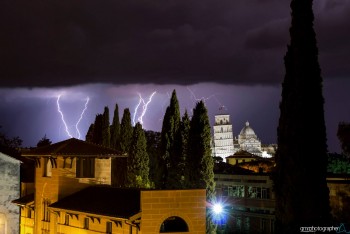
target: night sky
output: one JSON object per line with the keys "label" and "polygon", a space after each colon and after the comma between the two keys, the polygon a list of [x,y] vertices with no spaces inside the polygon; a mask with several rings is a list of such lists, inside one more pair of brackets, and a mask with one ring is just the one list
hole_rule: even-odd
{"label": "night sky", "polygon": [[[116,0],[94,1],[90,0],[78,1],[37,1],[4,0],[0,5],[0,123],[3,132],[9,136],[20,136],[25,146],[34,146],[45,134],[54,142],[68,138],[56,105],[57,97],[61,95],[60,104],[70,131],[74,137],[78,137],[75,127],[88,96],[90,101],[79,126],[83,140],[88,127],[94,120],[96,114],[101,113],[106,105],[110,106],[111,119],[115,103],[119,104],[120,119],[124,108],[129,107],[132,113],[139,100],[138,92],[146,101],[152,92],[156,91],[143,119],[143,128],[159,131],[171,91],[176,88],[182,114],[186,108],[190,113],[197,99],[204,98],[212,121],[220,106],[225,106],[233,124],[234,135],[238,134],[247,119],[263,143],[275,143],[279,113],[278,107],[284,73],[283,59],[289,39],[290,13],[289,0],[200,0],[167,0],[159,1],[137,0],[120,1]],[[350,20],[350,1],[338,0],[318,0],[314,2],[315,23],[319,52],[319,60],[324,81],[325,112],[329,151],[340,151],[336,134],[338,121],[350,121],[350,33],[348,29]],[[311,139],[313,133],[305,129],[305,134],[309,134]]]}

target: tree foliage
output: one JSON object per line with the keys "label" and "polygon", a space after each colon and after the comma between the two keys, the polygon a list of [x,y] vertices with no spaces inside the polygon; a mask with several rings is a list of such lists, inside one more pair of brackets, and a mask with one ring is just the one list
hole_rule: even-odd
{"label": "tree foliage", "polygon": [[[193,115],[190,123],[189,140],[190,144],[189,149],[189,170],[191,171],[189,180],[190,184],[190,188],[197,189],[199,188],[206,189],[207,199],[208,203],[213,203],[215,199],[214,165],[213,159],[211,155],[211,150],[210,146],[211,136],[210,124],[207,112],[207,110],[203,101],[199,101],[193,111]],[[215,233],[215,226],[214,226],[210,216],[207,213],[207,218],[206,233]]]}
{"label": "tree foliage", "polygon": [[102,121],[102,145],[106,147],[110,147],[110,137],[111,139],[110,130],[109,112],[109,108],[106,106],[105,108],[104,106],[104,111]]}
{"label": "tree foliage", "polygon": [[[326,181],[327,157],[326,132],[324,118],[324,101],[322,93],[322,81],[318,59],[318,52],[313,24],[312,0],[291,0],[292,24],[290,30],[291,40],[285,58],[285,64],[286,72],[282,86],[282,100],[280,104],[280,115],[278,129],[278,148],[276,154],[276,167],[273,176],[276,198],[276,227],[278,233],[297,233],[301,226],[310,226],[325,225],[330,218],[329,193]],[[312,132],[312,145],[310,145],[310,137],[306,132]]]}
{"label": "tree foliage", "polygon": [[167,107],[163,122],[161,134],[161,153],[160,166],[162,173],[164,177],[159,179],[161,180],[160,187],[165,188],[180,188],[175,179],[178,175],[177,166],[181,159],[181,137],[179,129],[180,129],[180,121],[181,123],[179,105],[175,90],[173,90],[172,95],[170,101],[170,105]]}
{"label": "tree foliage", "polygon": [[51,140],[47,138],[46,133],[43,138],[40,140],[39,141],[37,144],[37,147],[47,146],[52,144]]}
{"label": "tree foliage", "polygon": [[115,106],[113,119],[112,124],[110,127],[110,131],[111,137],[110,144],[111,148],[118,150],[120,150],[120,129],[119,114],[118,105],[116,102]]}
{"label": "tree foliage", "polygon": [[348,158],[350,158],[350,123],[342,122],[340,124],[339,122],[337,134],[339,140],[341,144],[341,149],[342,147],[343,154],[347,155]]}
{"label": "tree foliage", "polygon": [[158,161],[160,154],[160,132],[149,131],[145,131],[145,135],[147,143],[147,153],[149,157],[149,166],[150,170],[149,177],[151,185],[151,187],[155,187],[155,182],[153,181],[157,181],[157,178],[160,177],[158,167]]}
{"label": "tree foliage", "polygon": [[124,153],[128,153],[129,151],[130,146],[133,134],[133,128],[131,124],[131,117],[130,112],[128,108],[126,108],[125,110],[124,108],[123,116],[121,121],[120,134],[120,150]]}
{"label": "tree foliage", "polygon": [[141,123],[136,123],[133,133],[131,145],[129,151],[127,163],[127,187],[146,188],[150,188],[149,173],[149,158],[147,152],[147,145],[145,135]]}

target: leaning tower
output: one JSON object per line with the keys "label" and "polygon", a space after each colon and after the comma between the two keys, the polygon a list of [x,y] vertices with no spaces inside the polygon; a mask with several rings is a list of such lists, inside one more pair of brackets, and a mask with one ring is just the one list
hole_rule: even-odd
{"label": "leaning tower", "polygon": [[213,156],[220,157],[222,157],[225,162],[225,157],[233,155],[235,153],[234,148],[234,140],[233,136],[232,125],[230,121],[230,116],[227,114],[217,114],[219,115],[215,115],[215,123],[213,127],[213,132],[214,130],[213,137]]}

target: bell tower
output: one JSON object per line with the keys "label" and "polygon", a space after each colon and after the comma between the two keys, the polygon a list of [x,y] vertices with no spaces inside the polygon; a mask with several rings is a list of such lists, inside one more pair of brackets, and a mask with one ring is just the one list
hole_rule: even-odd
{"label": "bell tower", "polygon": [[235,151],[234,148],[234,141],[233,134],[232,125],[230,121],[230,116],[226,113],[225,112],[225,107],[223,106],[219,108],[219,114],[215,115],[215,122],[213,128],[213,136],[214,134],[213,141],[213,156],[220,157],[222,157],[225,162],[225,157],[233,155]]}

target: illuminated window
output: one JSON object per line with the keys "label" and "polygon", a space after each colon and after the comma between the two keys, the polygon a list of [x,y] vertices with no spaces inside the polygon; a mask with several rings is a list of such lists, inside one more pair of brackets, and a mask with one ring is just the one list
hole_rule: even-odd
{"label": "illuminated window", "polygon": [[177,232],[187,232],[189,231],[187,223],[181,218],[176,216],[174,216],[167,218],[161,225],[160,229],[160,233],[167,233],[172,232],[170,233]]}

